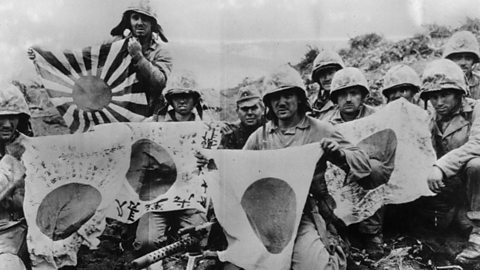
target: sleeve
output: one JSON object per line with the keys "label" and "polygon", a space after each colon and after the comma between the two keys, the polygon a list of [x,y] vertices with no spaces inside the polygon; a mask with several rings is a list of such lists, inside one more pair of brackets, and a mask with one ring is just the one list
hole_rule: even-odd
{"label": "sleeve", "polygon": [[457,174],[464,165],[473,158],[480,157],[480,107],[477,102],[473,110],[472,119],[472,124],[468,140],[464,145],[449,152],[436,161],[434,165],[442,170],[446,178],[449,178]]}
{"label": "sleeve", "polygon": [[151,91],[156,91],[153,93],[149,93],[155,96],[160,95],[166,85],[167,79],[170,74],[172,66],[172,61],[171,56],[168,50],[164,48],[162,48],[158,45],[159,46],[153,53],[153,58],[150,62],[143,54],[136,55],[132,60],[132,61],[137,69],[137,75],[140,80],[144,81],[150,85]]}
{"label": "sleeve", "polygon": [[25,168],[22,163],[14,157],[8,154],[6,154],[0,161],[0,201],[4,199],[9,194],[17,187],[23,185],[23,183],[25,172]]}
{"label": "sleeve", "polygon": [[345,139],[342,134],[331,125],[332,124],[327,123],[330,133],[329,137],[336,141],[340,146],[341,151],[345,154],[345,164],[337,164],[348,173],[345,182],[347,184],[361,179],[366,177],[370,175],[371,171],[371,167],[368,156],[366,153],[356,146],[355,146]]}

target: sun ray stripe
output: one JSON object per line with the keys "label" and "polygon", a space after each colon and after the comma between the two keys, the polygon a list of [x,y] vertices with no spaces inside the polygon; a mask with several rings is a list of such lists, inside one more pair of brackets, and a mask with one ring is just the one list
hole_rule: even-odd
{"label": "sun ray stripe", "polygon": [[89,75],[93,75],[93,76],[97,73],[93,73],[91,72],[92,68],[92,60],[91,62],[92,54],[91,47],[87,47],[82,50],[82,57],[85,69],[88,74]]}
{"label": "sun ray stripe", "polygon": [[58,106],[68,103],[72,103],[73,101],[74,100],[70,97],[50,97],[49,99],[52,104],[57,107]]}
{"label": "sun ray stripe", "polygon": [[100,123],[99,119],[96,115],[96,112],[92,112],[88,114],[91,116],[91,119],[95,125],[101,124]]}
{"label": "sun ray stripe", "polygon": [[72,94],[73,92],[72,85],[72,87],[68,86],[68,87],[62,84],[60,84],[50,80],[43,80],[43,84],[46,89],[54,90],[54,91],[68,94]]}
{"label": "sun ray stripe", "polygon": [[116,86],[111,86],[111,90],[113,94],[114,93],[119,92],[131,86],[137,82],[136,73],[132,74],[121,83]]}
{"label": "sun ray stripe", "polygon": [[70,127],[70,129],[71,133],[75,133],[78,132],[80,125],[81,121],[79,115],[79,111],[75,104],[74,106],[74,110],[72,114],[73,116],[73,121]]}
{"label": "sun ray stripe", "polygon": [[90,120],[87,112],[83,110],[80,110],[80,114],[79,116],[81,120],[82,118],[84,122],[84,126],[81,128],[78,129],[82,132],[87,132],[90,126]]}
{"label": "sun ray stripe", "polygon": [[148,105],[148,103],[146,99],[146,95],[143,93],[130,93],[120,96],[112,96],[112,100],[114,101],[125,102],[130,102],[139,104],[144,105]]}
{"label": "sun ray stripe", "polygon": [[58,55],[58,60],[67,68],[70,73],[70,77],[75,80],[79,79],[80,77],[78,74],[71,65],[65,53],[63,53]]}
{"label": "sun ray stripe", "polygon": [[106,109],[114,118],[116,121],[117,122],[129,122],[130,120],[125,117],[111,108],[110,106],[107,106]]}
{"label": "sun ray stripe", "polygon": [[97,67],[99,58],[98,55],[100,52],[100,46],[98,45],[94,46],[92,46],[91,49],[92,55],[90,59],[91,59],[91,74],[97,74]]}
{"label": "sun ray stripe", "polygon": [[39,72],[41,76],[45,79],[49,79],[53,81],[57,81],[62,82],[62,84],[68,87],[72,87],[76,83],[70,77],[66,76],[55,68],[42,59],[39,59],[39,61],[37,61],[37,67],[39,68]]}
{"label": "sun ray stripe", "polygon": [[[37,47],[35,49],[39,54],[46,62],[47,63],[56,69],[60,72],[65,76],[70,77],[73,81],[73,78],[71,78],[72,74],[71,73],[63,64],[57,57],[53,52],[49,51],[42,50],[42,49]],[[55,53],[58,55],[63,55],[63,53]]]}
{"label": "sun ray stripe", "polygon": [[[127,68],[131,61],[131,57],[128,52],[126,48],[127,44],[128,43],[124,41],[121,45],[122,45],[118,51],[119,52],[113,51],[109,52],[112,54],[115,52],[116,54],[111,56],[113,57],[111,63],[108,63],[108,58],[105,67],[108,67],[104,79],[106,81],[110,81],[111,76],[115,73],[119,73],[120,71],[120,74]],[[117,41],[114,45],[115,50],[117,47],[117,43],[121,43]]]}
{"label": "sun ray stripe", "polygon": [[145,119],[146,117],[143,116],[135,113],[124,108],[115,104],[113,102],[109,104],[109,107],[120,114],[126,118],[131,122],[139,122]]}
{"label": "sun ray stripe", "polygon": [[97,66],[97,72],[95,75],[96,77],[100,77],[101,74],[104,66],[112,44],[111,43],[107,43],[101,45],[99,50]]}
{"label": "sun ray stripe", "polygon": [[121,107],[133,113],[147,117],[149,116],[149,107],[146,105],[139,104],[131,102],[126,101],[122,102],[112,100],[111,103]]}
{"label": "sun ray stripe", "polygon": [[129,73],[131,57],[129,55],[125,57],[123,62],[117,67],[111,76],[106,78],[108,86],[109,85],[110,85],[118,79],[123,75],[123,77],[126,77],[126,73],[127,75]]}
{"label": "sun ray stripe", "polygon": [[104,115],[108,118],[109,122],[118,122],[118,119],[113,116],[109,111],[107,108],[104,108],[102,111],[103,114],[104,112]]}
{"label": "sun ray stripe", "polygon": [[[117,79],[113,81],[111,80],[110,79],[111,83],[108,85],[112,88],[114,88],[116,87],[122,83],[128,78],[135,74],[135,70],[130,65],[119,75]],[[136,78],[136,76],[133,77]]]}
{"label": "sun ray stripe", "polygon": [[104,123],[110,123],[110,120],[104,111],[104,110],[100,111],[97,111],[98,115],[100,116],[99,119],[101,118],[101,122]]}
{"label": "sun ray stripe", "polygon": [[89,75],[85,67],[85,65],[83,55],[83,51],[74,51],[73,54],[73,56],[75,60],[79,67],[79,73],[77,73],[81,76],[85,76]]}
{"label": "sun ray stripe", "polygon": [[119,56],[122,58],[124,57],[119,54],[125,42],[115,42],[113,43],[112,43],[111,47],[101,73],[100,78],[105,79],[107,74],[110,73],[109,70],[116,65],[118,65],[117,60]]}
{"label": "sun ray stripe", "polygon": [[85,75],[83,74],[81,69],[80,64],[76,56],[76,53],[79,53],[69,50],[65,50],[64,53],[64,55],[70,65],[77,74],[78,75]]}

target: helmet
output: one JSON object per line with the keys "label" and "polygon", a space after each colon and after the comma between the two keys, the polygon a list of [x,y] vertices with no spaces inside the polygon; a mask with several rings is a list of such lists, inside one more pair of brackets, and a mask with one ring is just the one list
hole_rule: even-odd
{"label": "helmet", "polygon": [[452,89],[457,90],[466,95],[468,90],[464,74],[461,68],[456,64],[452,61],[447,59],[439,59],[431,62],[426,66],[424,72],[422,76],[422,84],[421,89],[420,98],[424,99],[428,99],[428,93],[439,91],[445,89]]}
{"label": "helmet", "polygon": [[121,22],[116,26],[110,32],[112,36],[119,36],[123,35],[123,31],[128,28],[130,24],[129,17],[132,12],[137,12],[149,17],[153,20],[152,27],[152,32],[158,33],[163,42],[168,42],[168,40],[164,35],[162,27],[158,24],[157,15],[154,9],[151,7],[150,0],[134,0],[128,8],[123,13]]}
{"label": "helmet", "polygon": [[248,85],[241,88],[240,88],[236,102],[237,106],[252,106],[256,104],[261,100],[261,96],[255,85]]}
{"label": "helmet", "polygon": [[272,94],[291,89],[296,91],[300,94],[301,98],[307,99],[307,95],[304,89],[304,84],[302,79],[300,75],[296,70],[289,66],[285,65],[279,67],[266,76],[264,81],[265,87],[265,91],[263,97],[263,101],[267,106],[270,98]]}
{"label": "helmet", "polygon": [[400,64],[392,67],[387,72],[383,78],[383,88],[381,91],[384,96],[386,91],[394,87],[405,86],[409,86],[413,88],[415,92],[419,91],[421,84],[419,75],[410,67],[404,64]]}
{"label": "helmet", "polygon": [[314,60],[313,65],[311,77],[312,80],[315,81],[315,78],[322,68],[329,66],[338,67],[336,68],[341,69],[345,67],[345,65],[340,55],[333,51],[329,50],[323,50],[318,54]]}
{"label": "helmet", "polygon": [[478,42],[476,38],[471,32],[467,31],[460,31],[455,33],[454,33],[445,45],[442,57],[447,58],[453,54],[460,53],[471,53],[476,57],[475,62],[480,62],[480,53],[479,46]]}
{"label": "helmet", "polygon": [[24,97],[20,90],[14,85],[10,85],[1,89],[0,94],[0,115],[19,115],[19,122],[17,128],[17,130],[26,135],[32,136],[33,134],[29,120],[31,115],[28,106]]}
{"label": "helmet", "polygon": [[351,67],[347,67],[342,69],[335,73],[332,80],[331,86],[330,99],[334,102],[336,102],[336,98],[339,92],[340,91],[352,87],[356,86],[360,86],[362,90],[362,94],[365,96],[370,93],[367,81],[364,75],[358,68]]}
{"label": "helmet", "polygon": [[0,90],[0,115],[16,115],[18,114],[23,115],[29,118],[30,116],[30,112],[28,106],[24,97],[20,90],[14,85],[10,85]]}
{"label": "helmet", "polygon": [[196,90],[198,86],[194,77],[193,73],[188,71],[183,71],[183,72],[171,74],[171,75],[168,79],[166,88],[167,90],[164,96],[170,104],[172,95],[179,94],[192,94],[197,102],[200,100],[200,93]]}

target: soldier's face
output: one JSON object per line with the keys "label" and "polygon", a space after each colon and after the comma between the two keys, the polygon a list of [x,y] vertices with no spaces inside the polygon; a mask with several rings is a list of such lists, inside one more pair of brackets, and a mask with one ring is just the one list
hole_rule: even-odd
{"label": "soldier's face", "polygon": [[13,137],[17,128],[19,121],[19,115],[1,115],[0,118],[0,140],[6,142],[10,141]]}
{"label": "soldier's face", "polygon": [[458,107],[460,105],[461,99],[454,91],[448,90],[442,90],[433,92],[429,96],[429,100],[437,113],[442,116],[447,116],[454,112]]}
{"label": "soldier's face", "polygon": [[299,98],[295,92],[291,90],[286,90],[272,95],[270,102],[271,107],[274,113],[279,120],[288,120],[294,118],[298,110]]}
{"label": "soldier's face", "polygon": [[249,126],[256,126],[260,125],[262,116],[263,115],[263,111],[260,105],[256,104],[252,106],[244,106],[240,105],[237,109],[237,113],[240,120],[244,125]]}
{"label": "soldier's face", "polygon": [[458,65],[460,66],[464,73],[471,71],[475,60],[475,57],[470,53],[457,53],[450,55],[448,58],[453,61]]}
{"label": "soldier's face", "polygon": [[332,79],[337,70],[337,68],[333,66],[329,67],[327,67],[320,70],[319,73],[318,78],[318,82],[322,87],[324,89],[328,91],[330,91]]}
{"label": "soldier's face", "polygon": [[415,92],[409,87],[397,87],[389,90],[385,93],[389,103],[390,102],[391,102],[402,97],[406,99],[410,102],[412,103]]}
{"label": "soldier's face", "polygon": [[146,37],[151,35],[152,31],[152,21],[149,17],[142,14],[136,12],[132,12],[130,16],[130,20],[131,28],[133,36],[138,37]]}
{"label": "soldier's face", "polygon": [[192,111],[195,105],[195,100],[193,96],[189,94],[176,94],[172,96],[172,105],[174,109],[175,112],[181,115],[189,115]]}
{"label": "soldier's face", "polygon": [[357,113],[360,109],[361,104],[362,105],[363,101],[362,92],[360,88],[356,87],[351,87],[353,88],[348,88],[344,90],[341,90],[337,97],[337,103],[339,107],[339,110],[343,113],[350,114]]}

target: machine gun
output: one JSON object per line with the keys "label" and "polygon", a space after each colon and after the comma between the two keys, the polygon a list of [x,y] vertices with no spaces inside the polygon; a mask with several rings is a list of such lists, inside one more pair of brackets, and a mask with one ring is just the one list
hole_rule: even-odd
{"label": "machine gun", "polygon": [[186,269],[189,270],[194,269],[198,259],[204,256],[202,249],[206,244],[209,232],[214,222],[208,222],[198,226],[194,226],[182,229],[177,232],[180,237],[178,241],[147,254],[132,261],[129,265],[130,269],[142,269],[148,267],[148,266],[165,258],[181,252],[187,251],[189,255]]}

